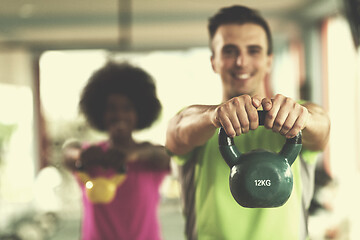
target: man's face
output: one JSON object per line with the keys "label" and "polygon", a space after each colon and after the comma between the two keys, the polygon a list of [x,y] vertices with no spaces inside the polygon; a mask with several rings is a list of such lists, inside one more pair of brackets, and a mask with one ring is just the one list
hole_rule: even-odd
{"label": "man's face", "polygon": [[263,96],[265,93],[264,79],[266,74],[270,71],[272,62],[272,55],[267,55],[268,45],[265,30],[259,25],[251,23],[244,24],[231,24],[221,25],[217,30],[212,41],[213,56],[211,58],[213,70],[221,76],[224,91],[223,93],[225,100],[244,94],[247,94],[252,96],[257,94]]}

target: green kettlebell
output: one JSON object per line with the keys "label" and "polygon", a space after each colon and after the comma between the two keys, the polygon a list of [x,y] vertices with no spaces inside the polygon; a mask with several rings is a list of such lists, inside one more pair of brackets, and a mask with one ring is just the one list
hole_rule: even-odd
{"label": "green kettlebell", "polygon": [[[230,172],[229,183],[231,192],[237,203],[244,207],[251,208],[269,208],[282,206],[289,198],[291,194],[293,186],[293,175],[290,167],[293,163],[300,152],[302,147],[301,131],[293,138],[287,140],[279,153],[276,153],[262,149],[253,150],[247,153],[240,153],[234,143],[233,138],[227,136],[225,130],[221,127],[219,131],[218,139],[220,152],[225,161],[230,166]],[[264,121],[266,112],[262,111],[258,111],[259,119],[259,125],[264,125]]]}

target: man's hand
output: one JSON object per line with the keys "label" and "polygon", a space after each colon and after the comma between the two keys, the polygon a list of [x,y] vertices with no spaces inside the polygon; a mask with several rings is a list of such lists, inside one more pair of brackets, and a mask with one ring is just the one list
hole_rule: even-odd
{"label": "man's hand", "polygon": [[255,130],[259,125],[258,118],[257,109],[260,105],[261,99],[257,96],[252,98],[248,95],[243,95],[238,97],[235,97],[221,104],[215,108],[212,119],[212,122],[215,127],[219,127],[222,126],[229,137],[234,137],[241,134],[249,132],[249,130]]}
{"label": "man's hand", "polygon": [[205,144],[214,134],[217,128],[222,126],[228,136],[233,137],[257,128],[259,124],[257,109],[263,105],[263,110],[268,111],[265,121],[264,126],[289,138],[295,137],[300,130],[304,130],[302,136],[303,146],[313,151],[323,150],[327,143],[329,137],[330,121],[324,110],[320,107],[314,104],[306,103],[302,106],[293,100],[282,95],[276,95],[273,99],[267,98],[262,99],[258,96],[251,97],[248,95],[243,95],[231,99],[219,105],[193,105],[188,107],[173,117],[169,122],[166,140],[166,148],[173,153],[179,155],[186,154],[196,147]]}
{"label": "man's hand", "polygon": [[304,129],[308,120],[311,116],[308,109],[298,103],[292,99],[279,94],[272,99],[266,98],[262,99],[261,103],[263,108],[267,112],[264,125],[266,128],[271,129],[275,132],[278,132],[287,138],[292,138],[296,136],[300,130]]}

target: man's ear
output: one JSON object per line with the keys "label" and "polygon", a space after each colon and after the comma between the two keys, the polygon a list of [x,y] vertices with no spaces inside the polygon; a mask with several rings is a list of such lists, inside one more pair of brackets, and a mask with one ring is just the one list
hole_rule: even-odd
{"label": "man's ear", "polygon": [[214,62],[215,61],[214,57],[215,59],[214,54],[212,54],[210,58],[212,68],[215,73],[216,73],[215,65]]}
{"label": "man's ear", "polygon": [[268,55],[267,64],[267,73],[270,73],[272,69],[273,59],[273,54],[269,54],[271,55]]}

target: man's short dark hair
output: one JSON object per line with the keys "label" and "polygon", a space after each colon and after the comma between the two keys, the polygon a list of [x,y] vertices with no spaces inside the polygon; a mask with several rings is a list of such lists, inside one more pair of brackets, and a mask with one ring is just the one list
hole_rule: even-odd
{"label": "man's short dark hair", "polygon": [[85,116],[90,125],[101,131],[105,131],[104,116],[108,97],[113,94],[117,94],[125,96],[133,103],[138,118],[136,129],[139,130],[149,127],[158,117],[161,110],[161,104],[157,97],[156,92],[155,84],[152,77],[142,69],[131,65],[127,63],[119,63],[109,62],[103,67],[94,72],[90,78],[81,95],[79,106],[81,111]]}
{"label": "man's short dark hair", "polygon": [[233,6],[229,7],[222,8],[213,16],[209,20],[208,29],[210,37],[211,42],[219,26],[227,24],[239,24],[252,23],[256,24],[260,26],[265,30],[267,38],[268,45],[268,49],[267,53],[268,55],[272,54],[273,50],[272,43],[272,38],[270,29],[266,21],[260,14],[258,11],[242,6]]}

